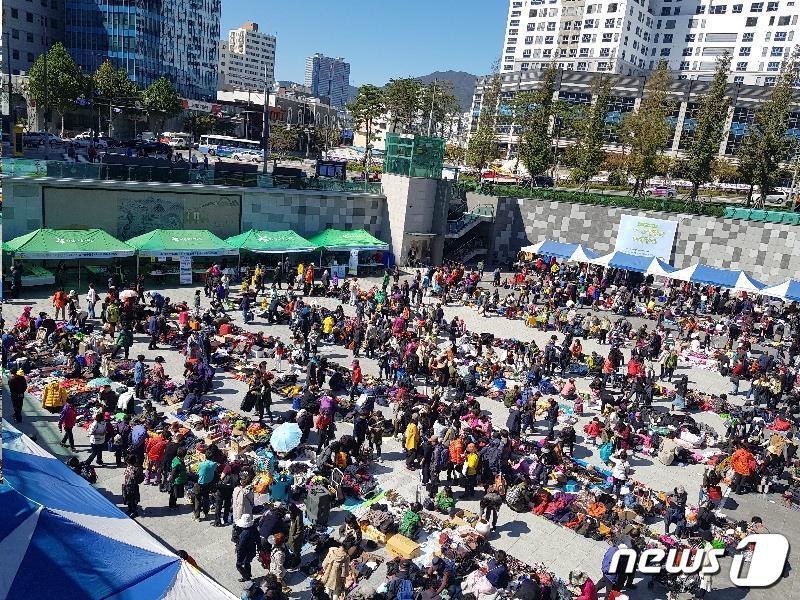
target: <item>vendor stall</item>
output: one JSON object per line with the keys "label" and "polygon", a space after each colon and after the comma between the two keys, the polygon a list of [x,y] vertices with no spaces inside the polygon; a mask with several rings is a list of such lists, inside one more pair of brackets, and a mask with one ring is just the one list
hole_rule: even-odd
{"label": "vendor stall", "polygon": [[[137,275],[140,269],[140,258],[147,257],[164,264],[148,271],[151,277],[162,277],[178,275],[180,279],[180,284],[190,284],[192,280],[192,258],[197,257],[213,257],[238,255],[238,249],[232,247],[208,230],[166,230],[158,229],[128,240],[128,243],[137,250]],[[169,260],[179,262],[178,266],[168,264]]]}
{"label": "vendor stall", "polygon": [[[48,260],[55,261],[78,260],[78,283],[80,287],[80,260],[89,260],[114,259],[133,256],[135,249],[100,229],[70,230],[39,229],[3,243],[3,250],[12,255],[12,265],[14,260]],[[46,277],[50,272],[38,273],[42,277]]]}
{"label": "vendor stall", "polygon": [[317,248],[310,242],[292,230],[278,231],[249,230],[238,235],[227,238],[226,243],[232,247],[239,249],[241,258],[241,251],[247,251],[258,254],[268,254],[277,256],[276,260],[280,260],[282,255],[291,253],[295,254],[312,252]]}
{"label": "vendor stall", "polygon": [[[358,274],[359,269],[380,269],[386,264],[376,256],[376,251],[382,252],[389,249],[389,245],[376,238],[363,229],[350,230],[327,229],[310,238],[309,242],[316,247],[323,249],[331,253],[350,253],[346,265],[336,264],[326,265],[322,267],[331,270],[331,275],[345,276],[343,270],[346,266],[348,274],[354,275]],[[321,254],[321,263],[323,263]]]}

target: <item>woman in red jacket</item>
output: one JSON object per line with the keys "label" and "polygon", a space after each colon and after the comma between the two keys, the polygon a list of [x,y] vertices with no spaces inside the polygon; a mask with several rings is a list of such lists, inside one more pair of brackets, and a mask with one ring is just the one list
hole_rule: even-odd
{"label": "woman in red jacket", "polygon": [[68,398],[61,411],[58,423],[59,430],[64,432],[64,434],[60,444],[65,447],[69,447],[71,451],[75,452],[76,450],[72,431],[76,423],[77,414],[76,410]]}

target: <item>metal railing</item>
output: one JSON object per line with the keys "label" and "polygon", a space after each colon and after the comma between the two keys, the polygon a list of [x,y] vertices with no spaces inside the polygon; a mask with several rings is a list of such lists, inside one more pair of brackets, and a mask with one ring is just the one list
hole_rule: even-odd
{"label": "metal railing", "polygon": [[126,181],[176,183],[281,189],[313,190],[350,193],[383,194],[380,182],[344,181],[332,179],[275,177],[252,172],[241,172],[199,168],[192,169],[178,163],[173,166],[152,166],[79,162],[31,159],[3,158],[2,163],[2,175],[10,177],[24,177],[35,178],[44,177],[114,181]]}
{"label": "metal railing", "polygon": [[477,220],[485,217],[492,218],[494,217],[494,207],[490,204],[483,204],[475,207],[467,212],[465,212],[456,220],[448,222],[448,234],[452,235],[456,234],[465,229]]}

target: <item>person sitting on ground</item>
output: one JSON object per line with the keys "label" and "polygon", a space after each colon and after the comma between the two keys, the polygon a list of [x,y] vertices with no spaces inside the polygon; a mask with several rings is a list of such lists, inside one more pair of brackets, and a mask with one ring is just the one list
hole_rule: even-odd
{"label": "person sitting on ground", "polygon": [[421,518],[420,514],[422,510],[422,506],[418,502],[414,502],[404,514],[398,532],[411,539],[415,539],[421,528]]}

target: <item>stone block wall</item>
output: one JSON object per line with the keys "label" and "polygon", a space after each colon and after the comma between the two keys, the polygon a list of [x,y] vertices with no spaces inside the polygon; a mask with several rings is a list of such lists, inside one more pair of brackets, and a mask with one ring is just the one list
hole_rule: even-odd
{"label": "stone block wall", "polygon": [[622,214],[626,214],[678,221],[677,234],[670,263],[681,268],[700,262],[716,267],[742,270],[767,283],[776,284],[800,274],[800,226],[764,223],[724,218],[628,209],[523,198],[500,198],[476,194],[468,194],[468,204],[493,203],[497,206],[493,234],[492,254],[502,260],[507,260],[516,255],[521,247],[546,239],[570,243],[581,243],[602,254],[613,251]]}

